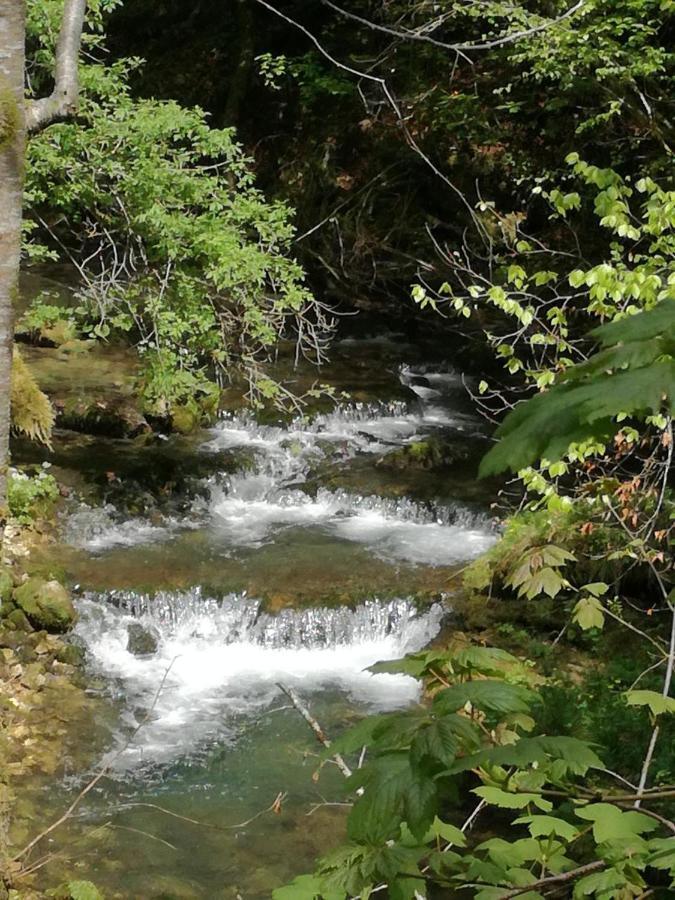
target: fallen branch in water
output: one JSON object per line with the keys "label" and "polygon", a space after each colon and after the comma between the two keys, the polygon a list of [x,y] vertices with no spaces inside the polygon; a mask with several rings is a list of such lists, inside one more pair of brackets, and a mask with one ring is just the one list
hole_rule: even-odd
{"label": "fallen branch in water", "polygon": [[[328,749],[331,747],[331,742],[316,719],[311,714],[308,708],[293,689],[280,683],[276,684],[288,697],[295,708],[302,716],[309,725],[319,742]],[[332,755],[335,763],[346,778],[351,777],[352,771],[343,758],[338,752]]]}
{"label": "fallen branch in water", "polygon": [[154,803],[142,802],[132,802],[126,803],[116,809],[109,810],[108,812],[123,812],[128,809],[135,808],[144,808],[153,809],[169,816],[188,823],[220,831],[226,831],[245,827],[257,819],[269,812],[280,814],[282,806],[288,795],[286,792],[279,792],[270,806],[261,810],[245,821],[230,825],[219,825],[195,819],[178,813]]}

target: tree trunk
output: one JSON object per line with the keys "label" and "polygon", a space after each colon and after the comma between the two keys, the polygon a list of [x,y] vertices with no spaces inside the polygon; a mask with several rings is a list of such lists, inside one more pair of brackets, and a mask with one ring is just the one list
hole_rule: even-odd
{"label": "tree trunk", "polygon": [[13,340],[14,312],[18,291],[20,256],[24,160],[25,156],[24,66],[25,42],[25,0],[0,0],[0,548],[7,517],[7,480],[9,457],[10,404]]}
{"label": "tree trunk", "polygon": [[250,0],[236,0],[238,50],[235,67],[232,74],[223,117],[223,123],[226,127],[238,125],[241,114],[241,108],[248,88],[255,50],[255,38],[253,9]]}

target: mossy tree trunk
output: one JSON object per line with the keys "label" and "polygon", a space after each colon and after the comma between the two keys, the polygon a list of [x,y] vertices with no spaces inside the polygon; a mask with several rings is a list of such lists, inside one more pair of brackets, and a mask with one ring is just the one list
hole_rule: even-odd
{"label": "mossy tree trunk", "polygon": [[9,450],[11,380],[13,345],[14,307],[18,292],[21,234],[23,175],[25,148],[24,57],[25,51],[25,0],[0,0],[0,542],[3,536],[7,513],[6,497]]}
{"label": "mossy tree trunk", "polygon": [[26,135],[27,131],[36,131],[59,119],[72,115],[76,111],[79,91],[78,60],[87,0],[65,0],[59,37],[55,50],[54,89],[48,97],[26,101],[24,87],[26,20],[26,0],[0,0],[0,548],[2,543],[7,516],[7,479],[9,458],[10,408],[15,303],[18,295]]}

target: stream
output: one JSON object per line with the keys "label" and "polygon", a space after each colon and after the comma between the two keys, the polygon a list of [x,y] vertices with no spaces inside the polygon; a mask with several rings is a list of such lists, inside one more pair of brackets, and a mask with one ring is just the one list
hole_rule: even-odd
{"label": "stream", "polygon": [[[424,647],[446,628],[460,568],[496,540],[485,491],[475,481],[476,464],[487,444],[483,425],[470,406],[460,373],[429,360],[398,338],[341,341],[321,379],[350,395],[335,406],[282,422],[235,410],[223,414],[217,425],[193,439],[159,438],[143,444],[59,435],[53,458],[54,472],[110,485],[94,499],[72,500],[62,522],[62,542],[54,551],[76,589],[79,617],[75,638],[85,649],[90,690],[108,710],[105,727],[92,728],[93,770],[106,763],[110,770],[78,808],[77,816],[55,835],[55,850],[88,835],[77,855],[77,877],[92,879],[109,898],[269,898],[273,888],[312,868],[314,860],[345,834],[340,773],[330,764],[313,780],[318,762],[311,732],[277,685],[294,686],[329,734],[336,734],[368,712],[401,708],[419,700],[419,684],[408,677],[365,672],[372,663]],[[120,501],[123,486],[143,472],[160,473],[177,454],[189,471],[179,491],[153,487],[130,505]],[[69,770],[61,783],[43,788],[45,813],[62,809],[86,782],[87,773]],[[266,812],[280,794],[284,797],[281,811]]]}

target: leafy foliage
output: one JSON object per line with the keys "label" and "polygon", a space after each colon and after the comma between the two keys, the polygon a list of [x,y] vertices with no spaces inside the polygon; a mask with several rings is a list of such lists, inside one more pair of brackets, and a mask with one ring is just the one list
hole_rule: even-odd
{"label": "leafy foliage", "polygon": [[40,389],[34,377],[16,347],[13,356],[11,390],[11,406],[12,428],[17,432],[49,446],[55,418],[54,410],[48,398]]}
{"label": "leafy foliage", "polygon": [[[26,189],[31,240],[41,237],[55,254],[76,263],[85,282],[77,314],[84,332],[106,341],[122,335],[133,339],[147,361],[145,398],[156,415],[170,411],[173,404],[190,398],[208,379],[244,371],[255,386],[260,367],[282,337],[296,338],[302,352],[320,354],[322,337],[331,325],[305,285],[302,269],[289,253],[294,230],[288,205],[266,201],[254,183],[251,164],[230,129],[212,129],[200,108],[186,109],[174,102],[132,99],[127,80],[140,64],[139,60],[122,60],[108,66],[94,61],[82,67],[83,100],[78,121],[56,124],[29,141]],[[37,90],[51,62],[53,25],[62,2],[32,3],[29,25],[34,46],[31,65]],[[282,395],[273,382],[260,378],[258,397],[278,398]],[[98,29],[108,4],[93,4],[89,25]],[[100,55],[102,37],[95,32],[91,52]]]}
{"label": "leafy foliage", "polygon": [[55,478],[42,468],[32,475],[27,472],[11,469],[7,489],[8,505],[11,517],[18,523],[22,525],[29,525],[34,523],[37,518],[50,511],[59,497],[59,489]]}
{"label": "leafy foliage", "polygon": [[[463,890],[476,897],[541,896],[558,880],[574,884],[574,896],[604,897],[609,885],[628,896],[647,887],[646,872],[658,860],[673,879],[675,840],[669,832],[662,837],[659,818],[625,808],[625,793],[607,785],[602,762],[592,746],[577,738],[531,733],[536,724],[529,714],[539,701],[531,670],[505,651],[471,645],[446,651],[432,650],[372,667],[375,672],[402,672],[427,679],[431,702],[410,711],[368,718],[336,741],[327,752],[356,753],[366,746],[366,763],[349,779],[348,790],[355,798],[348,820],[349,843],[322,860],[313,876],[302,876],[274,893],[275,900],[368,896],[377,886],[386,885],[391,897],[425,897],[433,885]],[[491,810],[510,825],[499,828],[499,835],[476,843],[467,826],[482,810]],[[480,802],[459,827],[459,809],[469,790]]]}
{"label": "leafy foliage", "polygon": [[618,428],[617,417],[659,415],[671,417],[675,412],[675,298],[663,301],[651,311],[643,312],[636,319],[622,320],[597,329],[592,333],[604,349],[586,362],[566,370],[560,383],[514,410],[496,432],[501,441],[483,460],[480,471],[485,475],[498,473],[507,467],[517,471],[540,459],[556,461],[565,455],[570,443],[594,439],[605,444]]}

